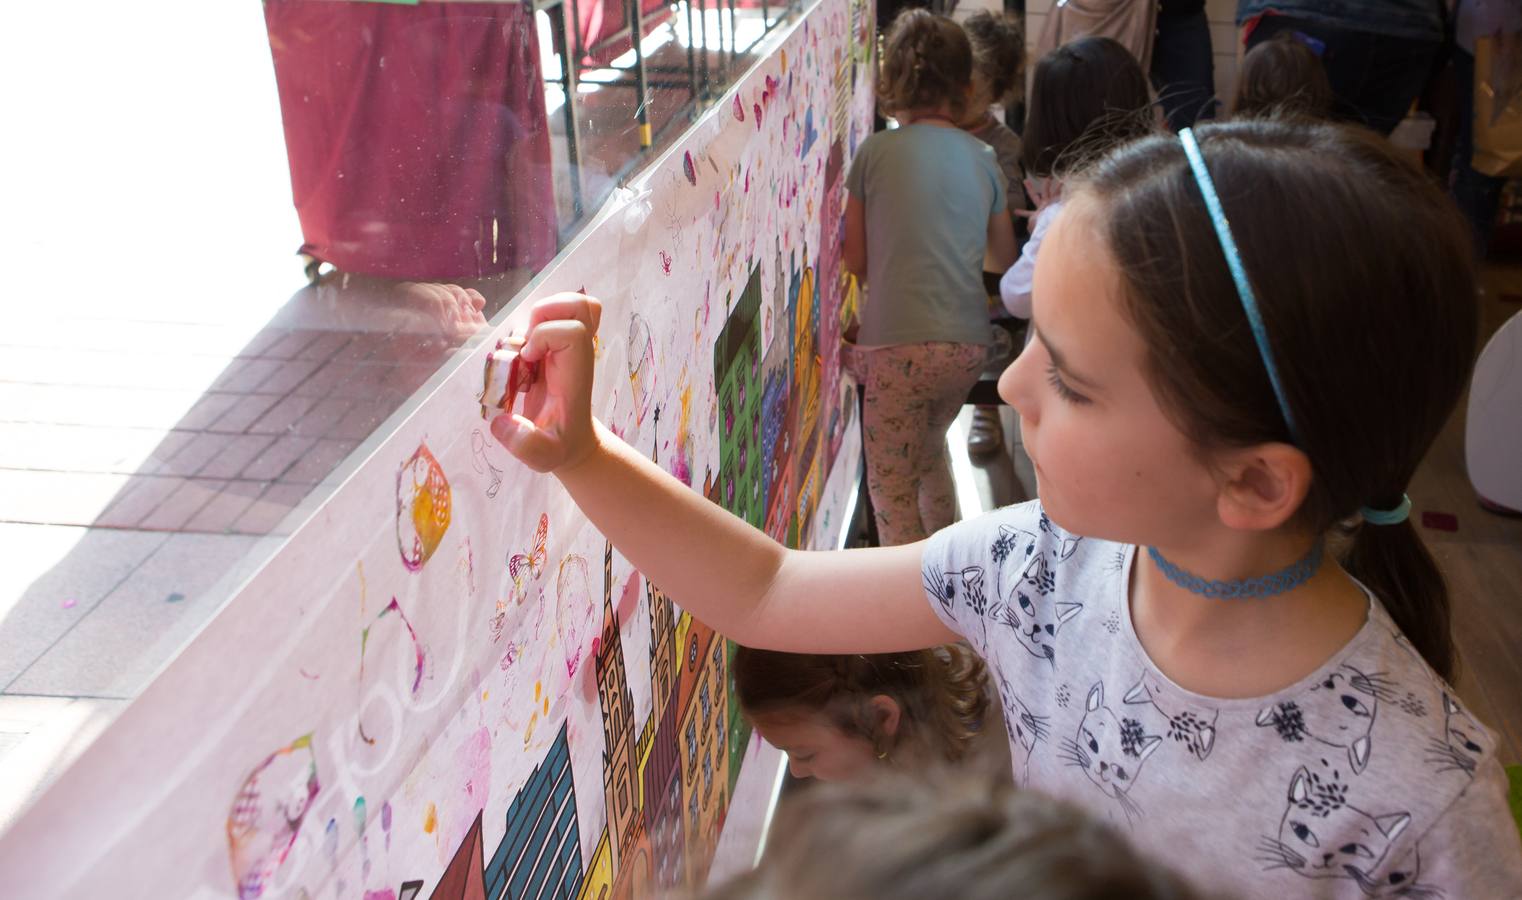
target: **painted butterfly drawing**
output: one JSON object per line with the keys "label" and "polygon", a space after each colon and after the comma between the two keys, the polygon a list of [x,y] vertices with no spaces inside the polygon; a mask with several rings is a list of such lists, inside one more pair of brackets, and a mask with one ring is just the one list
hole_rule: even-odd
{"label": "painted butterfly drawing", "polygon": [[547,546],[548,518],[546,513],[541,515],[532,546],[527,553],[512,555],[508,561],[509,574],[514,584],[514,596],[517,603],[522,605],[527,595],[527,585],[530,578],[537,580],[545,571],[547,560]]}

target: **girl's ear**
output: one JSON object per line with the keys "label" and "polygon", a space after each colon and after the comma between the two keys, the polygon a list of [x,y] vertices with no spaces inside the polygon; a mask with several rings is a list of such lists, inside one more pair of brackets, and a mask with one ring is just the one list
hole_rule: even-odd
{"label": "girl's ear", "polygon": [[1219,519],[1228,527],[1250,531],[1274,530],[1289,521],[1304,501],[1311,483],[1312,467],[1305,453],[1290,445],[1281,443],[1268,443],[1227,452],[1218,464],[1222,474],[1217,504]]}
{"label": "girl's ear", "polygon": [[868,702],[870,719],[872,723],[874,734],[880,739],[890,740],[897,736],[901,723],[902,710],[898,702],[888,695],[879,694],[872,697]]}

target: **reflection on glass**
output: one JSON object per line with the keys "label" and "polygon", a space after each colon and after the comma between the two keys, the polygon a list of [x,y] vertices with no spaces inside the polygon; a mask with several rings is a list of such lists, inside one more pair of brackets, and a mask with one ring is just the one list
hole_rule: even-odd
{"label": "reflection on glass", "polygon": [[[18,86],[14,118],[42,137],[20,144],[5,177],[4,244],[18,252],[0,353],[0,542],[17,552],[0,579],[0,717],[18,725],[0,741],[0,825],[140,691],[286,537],[300,527],[424,383],[574,237],[613,189],[650,161],[764,52],[763,38],[798,8],[755,0],[561,0],[383,3],[342,0],[266,0],[258,11],[199,18],[181,4],[97,8],[70,48],[94,68],[67,67],[43,41],[9,41],[0,68]],[[41,8],[16,11],[9,34],[39,34],[57,26]],[[645,389],[652,375],[642,353],[628,376]]]}

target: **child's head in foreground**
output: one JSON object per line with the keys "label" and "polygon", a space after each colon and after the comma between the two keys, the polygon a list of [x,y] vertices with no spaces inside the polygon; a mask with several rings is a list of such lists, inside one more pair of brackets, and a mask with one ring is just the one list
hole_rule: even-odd
{"label": "child's head in foreground", "polygon": [[888,765],[916,765],[931,761],[959,762],[968,755],[970,744],[989,712],[988,678],[983,662],[961,645],[905,653],[831,655],[797,654],[738,647],[733,666],[737,695],[742,711],[764,738],[787,753],[794,777],[835,781],[857,779]]}
{"label": "child's head in foreground", "polygon": [[708,900],[915,900],[932,897],[984,900],[1018,897],[1033,900],[1184,900],[1195,896],[1174,873],[1137,853],[1121,834],[1074,808],[1040,794],[952,772],[897,773],[863,782],[817,786],[784,800],[758,868],[705,894]]}
{"label": "child's head in foreground", "polygon": [[1375,135],[1358,129],[1306,121],[1242,120],[1196,129],[1203,159],[1216,187],[1277,364],[1293,428],[1282,411],[1182,140],[1158,135],[1124,145],[1073,180],[1036,265],[1033,323],[1037,337],[1001,377],[1000,394],[1020,412],[1023,441],[1035,465],[1043,507],[1053,521],[1071,532],[1167,550],[1231,543],[1245,552],[1320,537],[1341,523],[1354,529],[1340,564],[1375,593],[1421,655],[1444,677],[1452,673],[1446,590],[1433,561],[1409,521],[1383,526],[1357,523],[1360,508],[1398,508],[1419,463],[1453,410],[1468,378],[1478,328],[1475,275],[1462,223],[1444,194]]}

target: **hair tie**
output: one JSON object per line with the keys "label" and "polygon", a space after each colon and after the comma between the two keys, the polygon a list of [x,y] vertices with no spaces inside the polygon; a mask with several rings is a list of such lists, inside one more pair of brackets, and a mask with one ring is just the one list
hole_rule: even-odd
{"label": "hair tie", "polygon": [[1253,292],[1226,217],[1195,136],[1189,127],[1179,131],[1179,137],[1197,184],[1202,194],[1220,244],[1280,409],[1293,440],[1299,445],[1299,434],[1273,358],[1266,330]]}
{"label": "hair tie", "polygon": [[1391,509],[1380,510],[1367,506],[1360,507],[1360,513],[1365,522],[1369,524],[1385,526],[1398,524],[1407,520],[1412,505],[1409,496],[1403,493],[1400,502]]}

